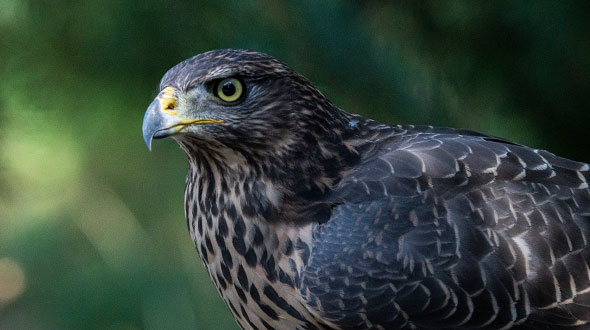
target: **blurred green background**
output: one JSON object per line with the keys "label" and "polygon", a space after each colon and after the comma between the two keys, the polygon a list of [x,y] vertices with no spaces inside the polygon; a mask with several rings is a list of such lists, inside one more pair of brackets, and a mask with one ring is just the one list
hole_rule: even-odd
{"label": "blurred green background", "polygon": [[215,48],[245,48],[266,52],[284,61],[311,80],[339,107],[389,123],[429,124],[469,128],[496,135],[582,161],[590,162],[590,1],[400,1],[181,1],[177,2],[92,0],[82,1],[0,0],[0,329],[237,329],[231,316],[219,298],[197,256],[187,231],[183,213],[183,186],[187,166],[184,154],[172,141],[156,141],[150,154],[142,142],[141,123],[144,111],[155,95],[160,77],[174,64],[195,54]]}

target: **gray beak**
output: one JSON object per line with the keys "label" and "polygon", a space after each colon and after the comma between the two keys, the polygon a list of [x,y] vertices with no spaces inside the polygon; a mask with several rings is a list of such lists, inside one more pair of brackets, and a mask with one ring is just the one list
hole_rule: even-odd
{"label": "gray beak", "polygon": [[164,119],[163,114],[159,100],[156,97],[152,102],[148,108],[144,116],[142,128],[143,136],[144,141],[148,149],[151,151],[151,143],[153,138],[165,137],[156,134],[165,127]]}
{"label": "gray beak", "polygon": [[163,138],[173,135],[183,130],[187,126],[199,121],[179,117],[175,111],[167,111],[162,109],[161,101],[158,96],[150,105],[147,110],[144,117],[142,129],[144,141],[149,150],[151,151],[151,143],[154,138],[156,139]]}
{"label": "gray beak", "polygon": [[216,119],[202,118],[198,119],[184,118],[178,115],[176,111],[169,111],[162,109],[160,98],[156,97],[149,106],[145,114],[142,127],[143,138],[146,145],[151,152],[151,143],[154,138],[156,139],[163,138],[179,133],[186,127],[191,125],[206,124],[220,124],[225,122]]}

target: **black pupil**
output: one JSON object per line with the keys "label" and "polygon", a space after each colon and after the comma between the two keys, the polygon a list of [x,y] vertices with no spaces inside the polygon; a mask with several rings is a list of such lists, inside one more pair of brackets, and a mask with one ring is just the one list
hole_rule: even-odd
{"label": "black pupil", "polygon": [[230,81],[223,83],[222,90],[223,94],[227,96],[232,96],[235,94],[236,90],[234,84]]}

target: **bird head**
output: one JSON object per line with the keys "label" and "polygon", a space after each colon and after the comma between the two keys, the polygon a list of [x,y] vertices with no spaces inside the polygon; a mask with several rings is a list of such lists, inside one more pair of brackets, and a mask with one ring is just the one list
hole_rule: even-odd
{"label": "bird head", "polygon": [[338,180],[343,172],[359,159],[352,141],[359,128],[351,115],[334,106],[305,78],[271,56],[255,52],[228,49],[210,51],[185,60],[168,71],[161,80],[159,92],[147,110],[143,123],[143,135],[146,145],[151,149],[152,140],[172,136],[185,151],[191,164],[198,168],[203,160],[214,156],[217,165],[232,167],[233,173],[254,173],[265,180],[274,182],[283,196],[312,199],[325,193]]}
{"label": "bird head", "polygon": [[[304,132],[316,132],[329,126],[328,122],[333,106],[304,78],[279,61],[267,55],[255,52],[228,49],[207,52],[183,61],[168,71],[161,80],[159,93],[150,105],[145,115],[143,123],[143,138],[150,151],[152,140],[172,136],[181,143],[190,140],[197,140],[201,142],[214,141],[220,142],[228,146],[246,146],[250,149],[257,148],[261,149],[281,141],[286,144],[303,139]],[[307,126],[318,126],[312,130],[308,130]]]}

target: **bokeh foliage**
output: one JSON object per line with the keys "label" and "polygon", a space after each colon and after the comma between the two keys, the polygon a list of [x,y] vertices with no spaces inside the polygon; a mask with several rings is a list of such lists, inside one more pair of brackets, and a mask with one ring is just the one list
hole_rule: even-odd
{"label": "bokeh foliage", "polygon": [[476,129],[579,160],[590,161],[590,2],[586,1],[311,1],[138,1],[90,0],[86,1],[0,0],[0,241],[0,329],[228,329],[236,327],[200,263],[186,229],[181,201],[187,160],[172,141],[155,141],[153,153],[147,152],[140,135],[143,112],[155,94],[158,81],[168,68],[189,56],[214,48],[245,48],[271,53],[311,79],[334,103],[347,110],[390,123],[432,124]]}

